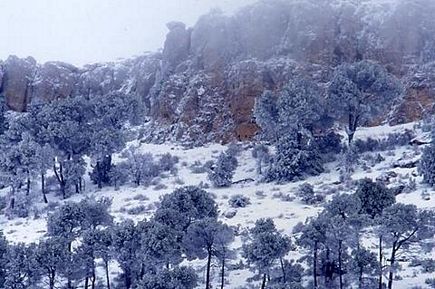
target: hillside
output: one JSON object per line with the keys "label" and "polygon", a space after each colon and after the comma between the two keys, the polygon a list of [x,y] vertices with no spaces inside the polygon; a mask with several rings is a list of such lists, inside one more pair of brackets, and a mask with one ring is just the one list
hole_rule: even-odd
{"label": "hillside", "polygon": [[[151,218],[155,211],[156,205],[160,197],[167,194],[180,187],[189,185],[202,186],[213,195],[219,208],[219,219],[237,229],[238,234],[232,246],[240,255],[242,239],[247,229],[253,226],[254,222],[260,218],[272,218],[280,231],[291,237],[293,241],[298,237],[291,232],[299,222],[304,222],[310,217],[317,215],[334,195],[352,193],[355,188],[349,188],[340,183],[336,161],[327,164],[325,173],[296,182],[285,184],[266,183],[258,182],[255,161],[252,157],[252,147],[249,143],[239,144],[241,150],[238,156],[239,166],[234,177],[234,181],[253,178],[253,181],[233,185],[229,188],[218,189],[204,185],[209,183],[206,172],[194,172],[198,165],[214,159],[228,147],[217,144],[213,144],[198,148],[188,149],[169,143],[157,145],[134,142],[129,146],[138,146],[141,152],[151,152],[156,156],[168,153],[179,158],[176,173],[159,177],[149,187],[124,185],[118,191],[113,188],[96,189],[87,178],[86,194],[72,196],[67,202],[78,202],[83,199],[91,197],[100,198],[104,197],[112,199],[111,213],[117,222],[127,219],[138,221]],[[410,180],[416,184],[416,188],[398,195],[397,202],[416,205],[421,209],[434,209],[433,201],[435,197],[434,191],[421,183],[421,177],[417,175],[416,167],[397,166],[398,163],[410,163],[421,156],[421,147],[406,145],[392,149],[363,153],[352,175],[352,180],[367,178],[387,180],[388,186],[392,188],[409,185]],[[6,237],[10,242],[17,243],[21,242],[28,243],[36,242],[47,232],[46,219],[50,211],[64,203],[60,196],[49,195],[50,205],[45,205],[40,202],[40,192],[35,188],[32,196],[33,204],[28,218],[16,218],[8,221],[5,216],[0,216],[0,225]],[[414,246],[401,255],[399,276],[394,289],[425,288],[424,280],[434,276],[418,265],[418,261],[434,257],[435,250],[432,244],[429,251],[422,246]],[[425,135],[418,124],[411,123],[406,125],[390,127],[386,126],[363,129],[357,133],[356,140],[372,139],[384,140],[393,133],[402,134],[412,130],[421,140]],[[245,266],[237,265],[241,260],[239,256],[230,262],[226,288],[256,288],[257,281],[247,281],[254,274]],[[312,205],[304,203],[297,195],[298,187],[305,182],[311,184],[316,192],[325,197],[325,201]],[[240,193],[251,201],[246,207],[234,209],[228,203],[229,198]],[[286,258],[296,260],[308,252],[304,249],[295,246]],[[219,285],[219,270],[217,266],[212,272],[214,286]],[[204,262],[197,260],[191,263],[200,273],[204,268]],[[113,279],[119,272],[115,262],[110,263]],[[367,245],[371,250],[376,250],[376,241],[369,237]],[[381,161],[376,161],[379,155],[383,157]],[[103,276],[101,264],[98,270]],[[433,238],[428,244],[433,243]]]}
{"label": "hillside", "polygon": [[112,63],[94,64],[79,68],[64,63],[54,62],[39,64],[32,58],[21,59],[12,56],[0,64],[0,94],[5,95],[8,106],[13,110],[24,111],[29,103],[40,103],[54,99],[80,95],[91,97],[116,92],[134,95],[144,104],[152,132],[149,138],[155,141],[173,140],[198,143],[251,139],[258,129],[252,116],[252,110],[255,100],[263,91],[280,89],[295,75],[306,75],[323,87],[330,81],[332,70],[341,63],[369,59],[380,63],[399,78],[405,88],[404,98],[388,111],[384,120],[394,124],[414,121],[433,111],[435,67],[435,39],[435,21],[432,16],[435,12],[435,4],[430,0],[360,0],[321,0],[288,1],[272,0],[258,3],[244,8],[229,17],[216,10],[200,18],[194,27],[188,28],[181,22],[172,22],[167,25],[169,30],[162,51]]}

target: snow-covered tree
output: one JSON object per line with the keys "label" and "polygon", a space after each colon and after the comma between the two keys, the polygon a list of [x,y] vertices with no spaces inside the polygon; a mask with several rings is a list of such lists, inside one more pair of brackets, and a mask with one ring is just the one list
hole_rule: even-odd
{"label": "snow-covered tree", "polygon": [[227,152],[222,152],[219,156],[215,164],[211,169],[208,174],[209,179],[215,187],[229,187],[232,183],[232,179],[238,164],[236,157],[234,155]]}
{"label": "snow-covered tree", "polygon": [[0,288],[4,288],[4,284],[6,275],[6,265],[8,261],[7,260],[7,253],[9,245],[1,230],[0,231]]}
{"label": "snow-covered tree", "polygon": [[105,95],[92,97],[89,101],[91,106],[90,127],[91,138],[92,140],[91,144],[90,155],[94,163],[94,169],[91,175],[92,178],[99,188],[110,183],[109,173],[112,166],[112,155],[125,147],[126,141],[124,126],[130,116],[132,109],[133,103],[129,102],[130,98],[126,96],[112,93]]}
{"label": "snow-covered tree", "polygon": [[129,173],[129,177],[133,182],[136,186],[145,185],[149,185],[153,178],[157,177],[161,172],[158,164],[154,160],[154,156],[150,153],[143,153],[139,152],[137,148],[129,148],[124,154],[127,158],[127,169]]}
{"label": "snow-covered tree", "polygon": [[423,152],[418,168],[419,173],[423,176],[423,182],[428,184],[433,187],[434,185],[435,187],[435,142],[433,142],[423,150]]}
{"label": "snow-covered tree", "polygon": [[282,133],[287,133],[290,131],[304,128],[311,131],[315,122],[319,120],[322,113],[322,105],[320,105],[320,98],[321,94],[320,90],[315,83],[306,78],[297,76],[293,78],[287,85],[277,92],[266,91],[263,95],[258,98],[255,105],[254,114],[257,124],[262,128],[262,132],[268,140],[276,141]]}
{"label": "snow-covered tree", "polygon": [[383,66],[371,61],[364,60],[356,63],[349,63],[338,66],[335,71],[329,87],[328,104],[329,114],[336,119],[347,123],[347,131],[349,143],[350,144],[358,127],[363,125],[386,112],[392,106],[394,102],[402,93],[402,88],[398,79],[387,71]]}
{"label": "snow-covered tree", "polygon": [[194,269],[187,267],[176,267],[172,269],[166,269],[160,272],[156,273],[150,272],[144,275],[142,279],[138,283],[136,288],[145,289],[193,289],[197,287],[198,279]]}
{"label": "snow-covered tree", "polygon": [[269,149],[266,145],[262,144],[259,144],[255,145],[252,151],[252,156],[256,159],[257,171],[258,174],[261,175],[263,174],[263,167],[270,164],[271,156],[269,150]]}
{"label": "snow-covered tree", "polygon": [[68,252],[65,247],[64,239],[57,237],[51,237],[47,239],[40,241],[37,248],[35,255],[35,259],[38,267],[41,271],[43,276],[48,279],[48,289],[53,289],[57,288],[56,282],[59,276],[64,269],[68,259]]}
{"label": "snow-covered tree", "polygon": [[112,229],[112,242],[115,261],[116,259],[122,272],[121,277],[123,285],[123,288],[130,289],[139,278],[141,268],[140,253],[140,233],[132,220],[127,220],[115,225]]}
{"label": "snow-covered tree", "polygon": [[323,166],[321,157],[311,136],[294,130],[293,133],[283,136],[279,139],[275,156],[273,157],[271,166],[269,167],[265,177],[266,181],[274,181],[283,182],[299,180],[307,176],[320,174],[323,170]]}
{"label": "snow-covered tree", "polygon": [[277,98],[272,91],[265,91],[260,97],[256,99],[254,110],[254,114],[256,123],[261,127],[263,135],[265,139],[274,140],[277,138],[279,129],[278,126],[278,115],[279,113],[277,105]]}
{"label": "snow-covered tree", "polygon": [[359,181],[355,196],[360,200],[361,204],[361,213],[368,214],[372,219],[382,214],[383,210],[395,203],[395,196],[392,190],[386,187],[383,183],[379,182],[374,182],[370,179],[364,179]]}
{"label": "snow-covered tree", "polygon": [[421,241],[427,239],[433,239],[435,235],[435,214],[431,211],[419,211],[415,205],[409,205],[398,203],[385,209],[380,219],[379,235],[381,235],[385,241],[386,245],[391,248],[391,253],[389,258],[388,289],[393,289],[394,274],[397,269],[397,257],[400,250],[406,249],[409,243]]}
{"label": "snow-covered tree", "polygon": [[[221,249],[229,244],[234,238],[231,228],[221,222],[218,221],[214,218],[207,218],[194,223],[189,226],[183,238],[183,243],[188,257],[198,258],[202,259],[207,258],[206,273],[206,289],[211,289],[211,278],[210,273],[212,261],[212,257],[217,256],[218,249]],[[222,273],[224,276],[224,271]]]}
{"label": "snow-covered tree", "polygon": [[195,221],[207,218],[217,218],[218,214],[217,206],[210,193],[198,187],[192,186],[188,186],[186,187],[178,188],[172,193],[163,196],[155,214],[155,220],[167,225],[179,233],[183,232]]}
{"label": "snow-covered tree", "polygon": [[[80,97],[75,97],[51,102],[43,106],[35,114],[39,124],[38,133],[39,137],[51,146],[55,150],[56,161],[53,170],[58,181],[61,193],[64,198],[67,197],[70,189],[75,187],[76,191],[79,189],[81,178],[85,172],[83,168],[83,156],[89,152],[90,145],[91,141],[90,136],[90,121],[89,123],[90,108],[87,101]],[[70,175],[65,175],[67,171]]]}
{"label": "snow-covered tree", "polygon": [[258,219],[256,222],[254,227],[249,231],[249,240],[243,244],[243,257],[247,260],[249,264],[253,265],[255,270],[262,276],[262,283],[261,287],[262,289],[266,288],[266,283],[270,275],[270,271],[274,265],[275,262],[282,259],[290,250],[290,239],[278,232],[272,219]]}
{"label": "snow-covered tree", "polygon": [[350,272],[357,277],[358,283],[358,288],[360,289],[367,288],[364,286],[370,286],[370,283],[365,280],[365,277],[370,280],[372,276],[376,276],[379,271],[378,262],[376,254],[367,249],[363,248],[364,247],[360,247],[352,250],[350,263],[349,266]]}
{"label": "snow-covered tree", "polygon": [[11,245],[8,249],[7,256],[7,262],[5,265],[6,276],[5,278],[4,287],[0,287],[0,288],[21,289],[32,288],[36,287],[38,282],[40,278],[40,274],[35,258],[36,245],[27,246],[22,243],[15,245]]}
{"label": "snow-covered tree", "polygon": [[182,251],[181,244],[177,237],[178,233],[171,227],[165,224],[152,220],[148,222],[144,221],[138,224],[138,228],[141,234],[141,253],[143,260],[147,260],[148,266],[158,271],[171,266],[178,265],[182,260]]}

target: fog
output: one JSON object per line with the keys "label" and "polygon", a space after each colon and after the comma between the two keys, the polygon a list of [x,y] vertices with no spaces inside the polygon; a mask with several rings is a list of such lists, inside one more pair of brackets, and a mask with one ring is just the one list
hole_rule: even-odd
{"label": "fog", "polygon": [[191,27],[201,15],[213,8],[219,8],[228,13],[232,13],[239,7],[254,2],[254,0],[69,0],[65,1],[55,0],[0,0],[0,26],[2,30],[0,44],[0,59],[5,59],[9,55],[13,54],[22,57],[31,56],[40,62],[55,60],[68,62],[76,65],[127,58],[148,51],[154,51],[161,48],[167,32],[166,23],[175,20],[182,21]]}

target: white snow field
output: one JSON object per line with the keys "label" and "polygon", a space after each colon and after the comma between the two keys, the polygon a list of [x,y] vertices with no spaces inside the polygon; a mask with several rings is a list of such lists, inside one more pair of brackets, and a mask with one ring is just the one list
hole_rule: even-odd
{"label": "white snow field", "polygon": [[[303,183],[307,182],[314,186],[316,191],[325,193],[327,201],[333,195],[326,192],[351,193],[339,181],[338,162],[328,163],[325,172],[318,176],[308,178],[302,181],[287,184],[263,183],[257,182],[255,159],[251,156],[251,144],[242,142],[243,149],[238,158],[239,165],[233,181],[251,178],[256,181],[236,184],[229,188],[219,189],[211,187],[206,190],[213,194],[220,210],[222,221],[241,230],[252,226],[257,219],[269,217],[274,219],[275,223],[280,230],[291,237],[294,226],[321,211],[323,204],[312,206],[304,204],[295,196],[296,189]],[[187,149],[175,144],[150,144],[135,142],[129,145],[140,146],[140,150],[156,155],[169,153],[180,158],[177,176],[167,175],[154,185],[147,187],[135,187],[126,185],[117,190],[110,188],[99,190],[87,180],[86,194],[76,195],[66,201],[78,201],[87,196],[108,197],[113,200],[111,211],[116,221],[128,218],[138,220],[151,217],[156,203],[162,195],[172,192],[178,186],[208,184],[207,173],[193,174],[189,166],[198,161],[202,163],[216,158],[219,153],[228,147],[217,144],[210,144],[203,147]],[[398,175],[390,179],[390,187],[405,182],[411,178],[415,179],[417,186],[415,191],[398,195],[396,201],[408,204],[414,204],[421,208],[435,210],[435,192],[430,188],[422,184],[416,168],[394,168],[394,164],[400,161],[404,162],[420,158],[422,147],[407,145],[394,150],[369,153],[374,155],[379,153],[386,160],[374,165],[367,164],[365,171],[360,164],[352,177],[355,180],[368,177],[374,179],[388,172],[394,172]],[[8,220],[4,215],[0,216],[0,227],[9,241],[16,243],[22,242],[27,243],[36,242],[45,233],[47,212],[38,194],[34,204],[36,214],[34,218]],[[407,253],[400,256],[406,262],[401,262],[402,268],[394,285],[394,289],[429,288],[423,280],[433,276],[421,273],[421,267],[408,267],[410,260],[415,257],[422,259],[435,257],[435,250],[425,253],[417,247],[412,247]],[[414,130],[420,138],[427,137],[419,130],[417,122],[393,127],[383,126],[360,129],[354,138],[364,139],[368,137],[380,139],[393,132],[401,132],[406,129]],[[258,282],[248,283],[246,279],[254,275],[249,270],[230,270],[226,288],[258,287]],[[234,194],[242,194],[250,198],[251,204],[244,208],[237,209],[236,216],[227,219],[223,214],[231,209],[227,199]],[[127,214],[127,210],[138,206],[145,206],[145,212],[138,215]],[[191,262],[198,270],[201,280],[205,260]],[[304,252],[299,248],[288,254],[288,259],[298,259]],[[214,289],[219,283],[219,267],[214,267]],[[50,193],[48,197],[50,201],[60,204],[64,201]],[[241,247],[241,240],[238,236],[233,245],[236,249]],[[111,270],[116,273],[116,265],[112,261]],[[4,189],[0,193],[5,195],[8,189]],[[288,196],[286,201],[282,200],[282,196]],[[233,260],[234,265],[241,260]],[[425,199],[421,196],[425,192]]]}

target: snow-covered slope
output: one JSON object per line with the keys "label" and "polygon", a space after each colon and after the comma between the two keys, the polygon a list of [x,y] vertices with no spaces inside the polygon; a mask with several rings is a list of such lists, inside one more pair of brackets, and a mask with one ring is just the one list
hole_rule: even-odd
{"label": "snow-covered slope", "polygon": [[[251,156],[251,143],[241,143],[242,149],[238,158],[239,165],[233,180],[253,179],[254,180],[235,184],[229,188],[218,189],[210,187],[206,190],[213,194],[220,210],[222,220],[229,225],[238,227],[240,231],[252,226],[258,218],[273,218],[278,228],[290,236],[294,226],[321,211],[323,204],[312,206],[302,203],[295,195],[297,187],[303,183],[309,183],[328,200],[335,194],[350,192],[339,182],[338,163],[334,162],[327,164],[325,173],[302,181],[285,184],[264,183],[258,182],[255,166],[255,159]],[[180,158],[177,175],[168,175],[148,187],[122,186],[119,191],[112,188],[97,189],[87,180],[86,196],[108,197],[114,200],[110,210],[117,221],[129,218],[137,221],[151,216],[160,196],[172,192],[175,188],[186,185],[204,185],[208,183],[206,173],[193,173],[191,169],[192,165],[215,159],[219,153],[226,149],[226,146],[216,144],[190,149],[168,143],[159,145],[134,142],[129,145],[140,146],[141,151],[156,155],[169,153]],[[406,162],[420,157],[421,147],[406,145],[394,150],[368,153],[361,158],[361,162],[352,177],[355,180],[368,177],[374,179],[385,176],[388,172],[390,176],[390,186],[406,183],[411,179],[416,181],[415,191],[399,194],[396,201],[408,204],[415,204],[420,208],[435,209],[435,192],[421,183],[421,177],[417,175],[416,167],[406,168],[396,166],[398,161]],[[29,218],[9,220],[0,215],[0,225],[8,240],[15,243],[22,242],[28,243],[35,242],[46,232],[46,210],[44,205],[35,203],[33,216]],[[404,269],[399,274],[402,278],[396,282],[396,289],[407,289],[417,286],[424,288],[424,280],[431,276],[421,273],[419,267],[411,268],[407,266],[413,257],[424,258],[434,257],[435,251],[425,253],[411,248],[406,255],[406,261],[401,264]],[[393,127],[384,126],[372,128],[364,128],[357,132],[356,139],[372,138],[379,139],[392,132],[402,132],[406,129],[415,131],[419,136],[423,135],[415,123]],[[230,270],[228,289],[247,285],[246,279],[253,275],[247,270]],[[229,206],[228,198],[236,194],[242,194],[250,199],[251,204],[244,208],[237,209],[234,217],[229,218],[227,213],[234,209]],[[64,202],[49,194],[50,208]],[[297,259],[304,251],[298,248],[289,254],[288,258]],[[375,164],[371,163],[371,156],[381,154],[384,160]],[[75,195],[67,201],[79,201],[86,195]],[[241,240],[238,236],[233,246],[237,248],[241,248]],[[143,206],[138,214],[129,213],[130,209],[137,208]],[[201,269],[204,263],[194,261],[194,265]],[[214,274],[218,283],[218,271],[216,267]],[[111,268],[116,271],[115,265]]]}

